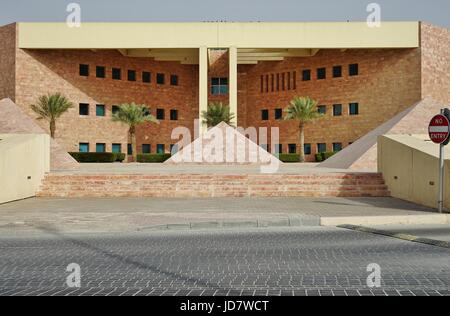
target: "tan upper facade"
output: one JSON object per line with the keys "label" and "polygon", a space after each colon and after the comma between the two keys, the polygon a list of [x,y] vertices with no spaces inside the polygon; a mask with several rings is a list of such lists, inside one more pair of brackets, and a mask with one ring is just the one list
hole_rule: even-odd
{"label": "tan upper facade", "polygon": [[80,28],[70,27],[64,23],[18,23],[19,48],[37,49],[50,48],[57,49],[104,49],[173,48],[226,47],[249,48],[328,48],[410,48],[419,46],[419,22],[382,22],[381,27],[370,27],[364,22],[318,22],[270,23],[262,22],[240,23],[228,23],[205,22],[201,23],[82,23]]}

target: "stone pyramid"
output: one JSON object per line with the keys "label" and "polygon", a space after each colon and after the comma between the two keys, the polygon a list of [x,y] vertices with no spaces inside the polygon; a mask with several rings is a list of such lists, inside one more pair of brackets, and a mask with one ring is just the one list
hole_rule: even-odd
{"label": "stone pyramid", "polygon": [[427,98],[422,100],[398,114],[391,119],[370,132],[332,157],[320,164],[319,167],[338,168],[360,170],[368,170],[373,171],[377,170],[377,139],[379,135],[394,134],[427,134],[429,122],[434,114],[438,114],[441,108],[448,106],[435,101],[431,98]]}
{"label": "stone pyramid", "polygon": [[164,163],[169,164],[227,164],[231,165],[236,164],[266,164],[281,163],[278,158],[266,151],[260,146],[248,138],[236,129],[223,122],[210,129],[203,135],[184,147]]}
{"label": "stone pyramid", "polygon": [[[9,99],[0,100],[0,134],[45,134],[46,132],[29,116],[18,106],[14,102]],[[54,139],[51,139],[51,155],[50,162],[52,170],[59,169],[73,169],[78,168],[79,165],[77,161],[72,158]]]}

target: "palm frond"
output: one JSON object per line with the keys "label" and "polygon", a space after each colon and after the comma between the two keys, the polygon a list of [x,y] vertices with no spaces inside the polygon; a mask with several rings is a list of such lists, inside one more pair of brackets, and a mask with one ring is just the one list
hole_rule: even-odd
{"label": "palm frond", "polygon": [[59,93],[54,93],[56,94],[51,94],[40,96],[37,103],[30,106],[33,111],[38,115],[40,119],[45,119],[50,121],[58,118],[74,105],[66,98],[66,97]]}
{"label": "palm frond", "polygon": [[321,117],[324,115],[319,113],[317,109],[317,102],[309,97],[294,97],[290,102],[288,106],[285,110],[286,114],[284,120],[297,120],[301,123],[306,123]]}
{"label": "palm frond", "polygon": [[117,122],[121,122],[128,125],[130,127],[134,127],[140,124],[147,122],[155,123],[159,124],[159,122],[154,116],[149,113],[149,108],[145,105],[139,105],[134,103],[120,105],[118,111],[112,115],[112,120]]}
{"label": "palm frond", "polygon": [[203,120],[203,124],[205,124],[209,127],[215,126],[222,122],[224,122],[230,125],[236,114],[230,112],[230,107],[219,102],[214,102],[209,105],[207,111],[203,111],[202,114]]}

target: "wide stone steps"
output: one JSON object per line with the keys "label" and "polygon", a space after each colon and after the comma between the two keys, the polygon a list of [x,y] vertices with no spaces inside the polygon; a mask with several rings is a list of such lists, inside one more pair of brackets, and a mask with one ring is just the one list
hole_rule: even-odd
{"label": "wide stone steps", "polygon": [[381,175],[377,173],[327,174],[236,174],[106,174],[68,174],[48,173],[45,178],[37,195],[41,197],[177,197],[306,197],[374,197],[389,196],[390,194]]}

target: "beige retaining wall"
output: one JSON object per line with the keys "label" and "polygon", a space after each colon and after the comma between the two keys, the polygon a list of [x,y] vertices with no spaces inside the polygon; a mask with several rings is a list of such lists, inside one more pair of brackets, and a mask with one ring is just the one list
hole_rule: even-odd
{"label": "beige retaining wall", "polygon": [[[378,137],[378,171],[382,173],[392,196],[398,198],[430,207],[437,208],[437,202],[439,182],[439,169],[438,165],[439,157],[439,145],[433,143],[429,140],[427,135],[386,135]],[[445,148],[445,199],[444,206],[450,210],[450,145]]]}
{"label": "beige retaining wall", "polygon": [[46,172],[50,171],[50,137],[45,134],[0,134],[0,204],[3,203],[35,196],[37,191]]}

